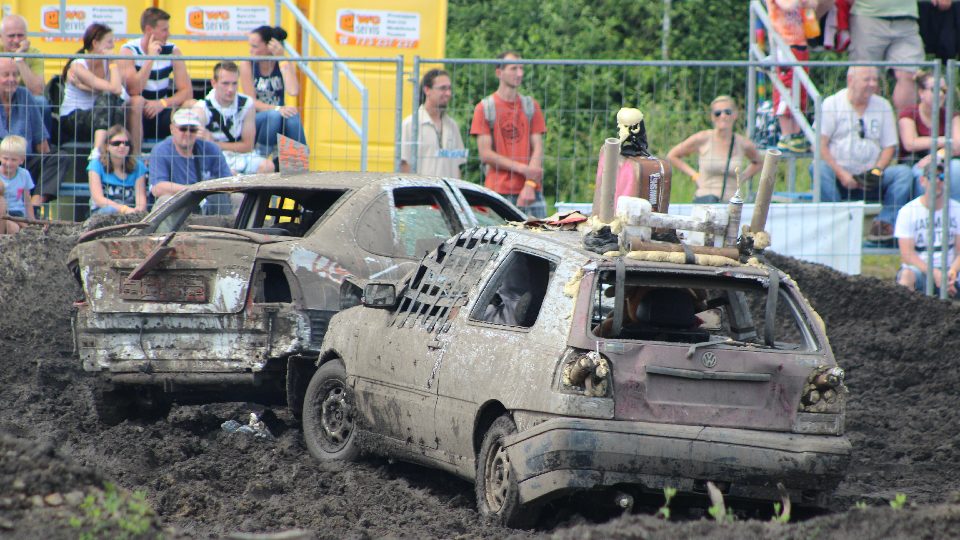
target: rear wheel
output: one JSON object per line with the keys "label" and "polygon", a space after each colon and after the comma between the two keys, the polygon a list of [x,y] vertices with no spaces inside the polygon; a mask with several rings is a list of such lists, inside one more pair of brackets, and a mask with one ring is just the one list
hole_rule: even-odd
{"label": "rear wheel", "polygon": [[518,483],[503,442],[504,437],[517,432],[515,424],[509,416],[505,415],[496,419],[484,435],[477,461],[477,471],[475,489],[478,508],[482,515],[490,516],[503,525],[516,528],[529,528],[534,525],[538,516],[535,509],[520,506]]}
{"label": "rear wheel", "polygon": [[356,442],[354,401],[346,382],[346,372],[342,360],[334,359],[322,365],[312,377],[305,396],[302,417],[303,432],[307,448],[314,457],[322,461],[350,461],[356,458],[359,452]]}

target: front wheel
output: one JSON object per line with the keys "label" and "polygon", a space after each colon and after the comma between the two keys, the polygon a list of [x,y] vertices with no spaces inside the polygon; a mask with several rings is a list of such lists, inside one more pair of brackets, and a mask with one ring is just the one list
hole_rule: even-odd
{"label": "front wheel", "polygon": [[503,442],[504,437],[517,432],[515,424],[509,416],[505,415],[495,420],[484,436],[477,462],[477,471],[475,487],[477,506],[482,515],[493,517],[500,524],[515,528],[529,528],[534,525],[538,516],[534,508],[526,508],[520,505],[518,483]]}
{"label": "front wheel", "polygon": [[346,384],[346,372],[342,360],[334,359],[323,364],[313,375],[305,395],[302,416],[302,421],[305,443],[311,455],[322,461],[350,461],[356,458],[359,452],[356,442],[355,421],[355,410],[353,397]]}

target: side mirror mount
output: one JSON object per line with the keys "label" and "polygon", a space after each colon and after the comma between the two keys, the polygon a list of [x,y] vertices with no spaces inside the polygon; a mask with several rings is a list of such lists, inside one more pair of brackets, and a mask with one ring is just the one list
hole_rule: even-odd
{"label": "side mirror mount", "polygon": [[384,308],[389,309],[395,307],[397,303],[396,287],[393,283],[379,282],[368,282],[363,289],[363,305],[367,307],[376,308]]}

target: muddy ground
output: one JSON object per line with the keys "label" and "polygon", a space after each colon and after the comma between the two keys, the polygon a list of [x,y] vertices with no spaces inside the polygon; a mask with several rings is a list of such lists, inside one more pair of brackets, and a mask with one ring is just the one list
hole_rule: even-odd
{"label": "muddy ground", "polygon": [[[956,397],[960,384],[960,310],[953,304],[923,297],[872,278],[849,277],[827,268],[773,255],[769,258],[797,280],[825,321],[838,362],[847,370],[850,395],[846,427],[855,452],[848,476],[831,502],[831,514],[785,525],[742,518],[722,526],[706,519],[662,521],[648,514],[636,514],[598,523],[568,510],[531,532],[499,529],[476,514],[471,485],[446,474],[372,457],[348,466],[322,466],[307,454],[298,426],[284,410],[243,403],[174,407],[168,416],[156,421],[129,421],[113,427],[101,426],[92,411],[92,383],[71,356],[69,309],[78,292],[63,264],[79,231],[54,227],[47,231],[29,230],[16,237],[0,238],[0,538],[75,538],[83,530],[104,537],[119,537],[122,527],[175,538],[217,538],[243,533],[281,533],[320,538],[486,538],[542,536],[561,538],[939,538],[960,536],[960,411]],[[219,425],[229,419],[244,421],[250,411],[263,412],[276,437],[275,442],[223,431]],[[120,519],[83,520],[90,512],[118,507]],[[906,494],[906,507],[894,511],[887,503],[899,493]],[[131,492],[145,493],[145,501],[139,502]]]}

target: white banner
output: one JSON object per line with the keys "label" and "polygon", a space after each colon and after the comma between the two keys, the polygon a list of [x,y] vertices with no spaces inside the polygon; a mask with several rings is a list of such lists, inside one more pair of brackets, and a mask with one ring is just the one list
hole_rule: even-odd
{"label": "white banner", "polygon": [[[860,201],[836,203],[771,203],[766,229],[771,235],[771,250],[803,260],[826,265],[843,272],[854,275],[860,274],[863,236],[864,203]],[[588,203],[556,203],[557,209],[562,212],[576,210],[589,214],[592,205]],[[668,213],[678,215],[690,215],[693,204],[671,204]],[[752,218],[754,204],[744,204],[741,223],[749,224]]]}

